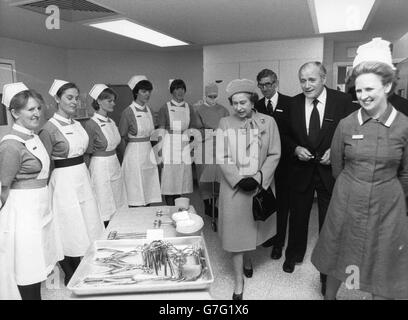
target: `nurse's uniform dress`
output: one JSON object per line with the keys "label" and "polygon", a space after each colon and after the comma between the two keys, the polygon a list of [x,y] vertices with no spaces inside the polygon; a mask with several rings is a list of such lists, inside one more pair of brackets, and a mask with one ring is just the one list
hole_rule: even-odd
{"label": "nurse's uniform dress", "polygon": [[150,109],[147,105],[141,106],[135,101],[123,111],[119,126],[119,131],[121,136],[127,143],[122,166],[122,171],[125,183],[128,202],[129,206],[143,206],[152,203],[158,203],[162,202],[158,169],[152,146],[150,141],[150,137],[154,130],[153,118]]}
{"label": "nurse's uniform dress", "polygon": [[2,138],[0,145],[0,178],[2,185],[10,186],[10,191],[6,202],[0,212],[0,300],[9,299],[21,299],[17,285],[23,286],[43,282],[51,272],[58,261],[63,259],[63,252],[55,222],[55,217],[49,206],[49,191],[47,186],[50,160],[46,150],[39,137],[29,130],[19,125],[14,124],[10,133]]}
{"label": "nurse's uniform dress", "polygon": [[116,149],[121,140],[118,129],[114,121],[108,117],[95,113],[91,119],[86,122],[84,126],[89,138],[89,143],[86,153],[91,155],[89,167],[90,174],[93,188],[95,192],[102,221],[109,221],[116,212],[122,208],[127,208],[127,203],[124,182],[122,176],[120,164],[116,154]]}
{"label": "nurse's uniform dress", "polygon": [[163,167],[161,177],[161,186],[162,194],[167,195],[177,195],[193,193],[193,181],[190,150],[189,143],[189,138],[185,131],[192,126],[195,120],[193,110],[185,101],[179,103],[172,99],[163,106],[159,112],[159,126],[169,131],[164,137],[162,151]]}
{"label": "nurse's uniform dress", "polygon": [[78,121],[65,118],[57,114],[55,114],[44,126],[40,132],[40,137],[54,162],[55,167],[51,175],[49,185],[52,196],[51,207],[55,215],[63,246],[65,256],[74,257],[84,256],[85,253],[94,240],[98,239],[104,230],[95,195],[91,185],[91,181],[89,173],[83,159],[83,154],[87,148],[89,139],[85,130]]}
{"label": "nurse's uniform dress", "polygon": [[[227,109],[218,103],[212,107],[205,102],[202,103],[198,105],[196,109],[196,128],[200,130],[201,134],[202,142],[200,158],[195,160],[196,166],[197,176],[199,183],[199,189],[200,195],[203,200],[212,199],[215,195],[219,193],[220,172],[217,164],[216,163],[216,144],[215,131],[218,127],[221,118],[226,117],[230,115]],[[214,134],[209,134],[212,130]]]}

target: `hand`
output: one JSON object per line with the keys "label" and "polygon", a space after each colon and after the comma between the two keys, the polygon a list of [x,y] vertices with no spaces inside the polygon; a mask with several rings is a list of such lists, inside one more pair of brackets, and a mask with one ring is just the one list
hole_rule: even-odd
{"label": "hand", "polygon": [[309,151],[309,150],[303,147],[299,146],[297,146],[295,150],[295,154],[301,162],[302,161],[308,161],[312,159],[313,157],[313,156]]}
{"label": "hand", "polygon": [[244,191],[248,192],[251,191],[255,190],[258,186],[259,184],[255,179],[251,177],[241,179],[238,183],[238,187]]}
{"label": "hand", "polygon": [[331,148],[327,149],[323,156],[321,157],[320,164],[325,165],[330,165],[331,161],[330,163],[330,149]]}

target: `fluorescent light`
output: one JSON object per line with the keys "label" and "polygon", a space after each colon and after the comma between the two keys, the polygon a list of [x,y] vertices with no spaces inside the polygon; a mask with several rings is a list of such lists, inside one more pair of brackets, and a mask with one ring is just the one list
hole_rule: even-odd
{"label": "fluorescent light", "polygon": [[179,46],[188,45],[188,43],[184,42],[161,33],[137,24],[126,19],[120,19],[116,20],[112,20],[103,22],[97,22],[88,24],[93,27],[97,28],[114,33],[148,43],[161,47]]}
{"label": "fluorescent light", "polygon": [[370,12],[374,4],[375,0],[320,0],[314,0],[314,6],[316,13],[318,29],[319,33],[343,32],[348,31],[362,30]]}

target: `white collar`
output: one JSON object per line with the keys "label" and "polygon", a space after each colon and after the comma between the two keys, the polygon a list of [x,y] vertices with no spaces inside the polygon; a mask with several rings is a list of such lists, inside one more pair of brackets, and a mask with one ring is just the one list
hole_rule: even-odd
{"label": "white collar", "polygon": [[133,104],[135,107],[136,108],[143,111],[146,109],[147,105],[146,103],[144,106],[142,106],[135,101],[133,101]]}
{"label": "white collar", "polygon": [[178,107],[179,107],[185,104],[185,101],[184,100],[181,102],[180,103],[175,101],[174,99],[171,99],[171,103]]}
{"label": "white collar", "polygon": [[274,95],[269,99],[268,100],[265,96],[265,104],[267,107],[268,101],[269,100],[271,100],[271,102],[274,108],[276,108],[276,107],[278,100],[278,92],[276,91]]}
{"label": "white collar", "polygon": [[72,119],[68,119],[56,113],[54,113],[53,117],[57,120],[58,120],[67,124],[71,124],[73,123]]}
{"label": "white collar", "polygon": [[30,136],[34,135],[34,132],[16,123],[14,123],[12,127],[12,129],[13,129],[19,132],[27,135],[32,135]]}
{"label": "white collar", "polygon": [[[383,123],[386,127],[390,127],[397,115],[397,111],[392,105],[392,109],[388,117],[384,123]],[[361,107],[358,111],[357,116],[360,126],[364,124],[365,121],[364,121],[362,113],[362,109]]]}
{"label": "white collar", "polygon": [[109,117],[98,114],[100,113],[95,112],[94,115],[94,117],[102,121],[107,122],[109,121]]}
{"label": "white collar", "polygon": [[[320,104],[321,102],[323,106],[325,106],[327,98],[327,91],[325,87],[324,86],[323,90],[320,95],[316,98],[319,102]],[[314,99],[312,99],[306,98],[307,102],[309,106],[312,105]]]}

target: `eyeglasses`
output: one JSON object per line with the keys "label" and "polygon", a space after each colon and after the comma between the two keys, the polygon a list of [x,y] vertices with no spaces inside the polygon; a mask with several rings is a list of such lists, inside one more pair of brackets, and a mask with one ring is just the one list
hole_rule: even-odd
{"label": "eyeglasses", "polygon": [[271,88],[275,83],[276,82],[270,83],[272,82],[269,82],[265,83],[258,83],[258,88],[262,89],[262,88],[266,87],[264,88]]}
{"label": "eyeglasses", "polygon": [[208,95],[207,97],[211,99],[215,99],[219,96],[215,95]]}

